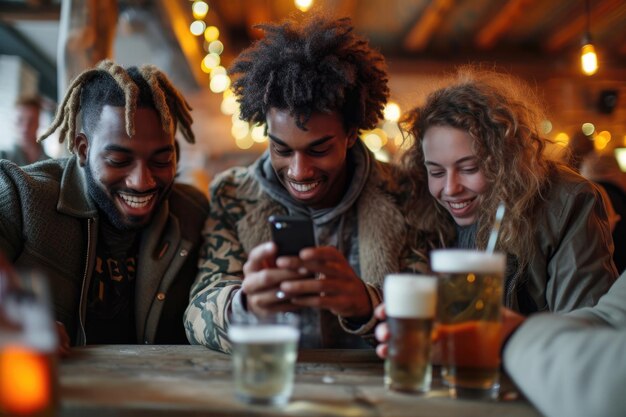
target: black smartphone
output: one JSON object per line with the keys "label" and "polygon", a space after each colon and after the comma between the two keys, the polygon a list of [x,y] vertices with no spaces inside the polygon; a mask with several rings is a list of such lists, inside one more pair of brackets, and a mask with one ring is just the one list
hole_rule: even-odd
{"label": "black smartphone", "polygon": [[297,256],[303,248],[316,246],[314,234],[313,225],[310,219],[302,217],[279,215],[274,215],[267,218],[271,229],[272,239],[278,247],[278,256]]}

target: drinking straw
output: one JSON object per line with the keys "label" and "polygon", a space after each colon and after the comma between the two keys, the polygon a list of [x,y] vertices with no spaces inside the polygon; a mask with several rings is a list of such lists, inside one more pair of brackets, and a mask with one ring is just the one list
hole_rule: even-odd
{"label": "drinking straw", "polygon": [[498,206],[496,212],[493,226],[492,227],[489,238],[486,250],[487,253],[493,253],[498,239],[501,223],[505,213],[505,207],[504,202],[501,201]]}

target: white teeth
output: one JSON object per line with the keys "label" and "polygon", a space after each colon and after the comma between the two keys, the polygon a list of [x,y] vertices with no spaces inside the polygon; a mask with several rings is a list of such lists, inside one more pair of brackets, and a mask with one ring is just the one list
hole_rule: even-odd
{"label": "white teeth", "polygon": [[141,208],[147,206],[155,195],[156,194],[152,194],[144,196],[139,196],[131,194],[121,193],[117,193],[124,201],[127,205],[133,208]]}
{"label": "white teeth", "polygon": [[303,184],[291,182],[290,184],[296,191],[301,192],[307,192],[315,188],[319,185],[319,182]]}
{"label": "white teeth", "polygon": [[449,203],[450,207],[454,209],[461,209],[466,207],[472,202],[470,201],[467,201],[458,203],[450,202]]}

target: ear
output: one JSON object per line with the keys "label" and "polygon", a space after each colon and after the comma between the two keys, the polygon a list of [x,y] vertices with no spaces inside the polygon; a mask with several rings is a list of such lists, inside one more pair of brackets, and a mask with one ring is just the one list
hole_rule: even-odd
{"label": "ear", "polygon": [[79,133],[75,138],[73,152],[77,155],[78,161],[80,166],[84,167],[86,164],[88,153],[89,147],[89,143],[87,138],[84,133]]}
{"label": "ear", "polygon": [[358,139],[358,128],[354,127],[349,130],[347,134],[348,140],[348,148],[350,148],[355,144]]}

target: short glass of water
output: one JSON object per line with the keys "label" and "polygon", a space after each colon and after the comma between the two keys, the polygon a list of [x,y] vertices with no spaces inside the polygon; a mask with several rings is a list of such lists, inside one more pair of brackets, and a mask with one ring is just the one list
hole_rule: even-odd
{"label": "short glass of water", "polygon": [[283,405],[287,403],[292,393],[299,336],[298,316],[292,313],[280,313],[262,316],[247,313],[234,315],[231,320],[228,332],[229,338],[232,344],[232,358],[235,390],[235,394],[238,399],[246,403],[266,405]]}

